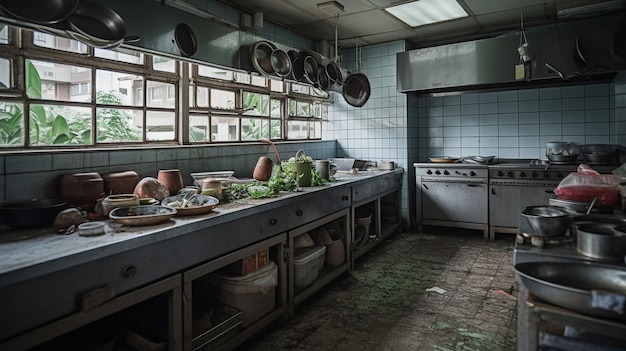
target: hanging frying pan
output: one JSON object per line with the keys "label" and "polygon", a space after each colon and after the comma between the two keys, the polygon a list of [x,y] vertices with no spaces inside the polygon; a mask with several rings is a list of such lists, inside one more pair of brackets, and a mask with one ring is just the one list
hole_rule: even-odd
{"label": "hanging frying pan", "polygon": [[74,13],[67,18],[68,23],[71,30],[67,32],[75,39],[95,47],[104,48],[109,48],[114,47],[122,43],[126,36],[126,26],[122,18],[112,9],[107,6],[95,1],[87,0],[81,0]]}
{"label": "hanging frying pan", "polygon": [[303,65],[304,72],[303,81],[312,84],[317,83],[319,78],[318,76],[320,71],[317,64],[316,60],[310,55],[305,55]]}
{"label": "hanging frying pan", "polygon": [[329,90],[331,84],[329,76],[325,66],[319,66],[318,68],[318,75],[317,84],[319,88],[325,91]]}
{"label": "hanging frying pan", "polygon": [[357,107],[362,107],[366,103],[369,98],[371,93],[371,89],[370,84],[368,78],[364,74],[360,73],[353,73],[347,77],[343,86],[343,90],[342,94],[346,102],[352,106]]}
{"label": "hanging frying pan", "polygon": [[61,22],[67,19],[71,14],[75,12],[79,4],[79,0],[49,0],[45,1],[39,0],[1,0],[0,6],[6,13],[17,19],[23,20],[40,24],[52,24]]}
{"label": "hanging frying pan", "polygon": [[286,77],[290,75],[292,70],[292,66],[291,61],[288,55],[284,50],[276,49],[271,52],[270,58],[270,63],[275,74],[280,77]]}
{"label": "hanging frying pan", "polygon": [[175,42],[178,47],[180,51],[182,56],[189,57],[195,54],[197,50],[197,40],[195,34],[190,26],[184,23],[178,23],[175,28]]}
{"label": "hanging frying pan", "polygon": [[257,72],[263,75],[270,75],[274,74],[274,68],[272,67],[271,58],[272,53],[276,48],[274,45],[266,41],[259,41],[254,44],[251,48],[250,54],[252,63]]}

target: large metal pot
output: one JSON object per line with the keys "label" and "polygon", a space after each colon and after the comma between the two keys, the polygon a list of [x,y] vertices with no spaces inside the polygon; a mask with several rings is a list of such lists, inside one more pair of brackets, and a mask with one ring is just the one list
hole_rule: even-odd
{"label": "large metal pot", "polygon": [[622,261],[626,255],[626,234],[615,231],[615,224],[595,222],[597,223],[580,223],[576,225],[576,231],[577,251],[582,254],[589,257],[600,259],[616,261]]}
{"label": "large metal pot", "polygon": [[17,19],[23,20],[40,24],[52,24],[62,22],[76,10],[79,4],[79,0],[50,0],[46,1],[36,0],[4,0],[0,2],[0,7],[8,14]]}
{"label": "large metal pot", "polygon": [[619,310],[608,309],[599,307],[597,303],[598,299],[593,297],[608,293],[617,298],[622,298],[626,293],[626,268],[599,264],[552,262],[527,262],[515,265],[515,270],[521,281],[530,293],[549,303],[585,314],[599,317],[626,320],[623,307]]}
{"label": "large metal pot", "polygon": [[557,237],[565,235],[571,223],[571,217],[569,212],[564,208],[549,206],[529,206],[522,212],[522,216],[526,219],[533,235],[545,237]]}

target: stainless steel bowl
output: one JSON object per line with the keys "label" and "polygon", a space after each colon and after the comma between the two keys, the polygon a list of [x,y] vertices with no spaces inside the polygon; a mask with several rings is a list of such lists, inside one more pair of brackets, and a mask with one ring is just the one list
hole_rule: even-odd
{"label": "stainless steel bowl", "polygon": [[533,235],[547,237],[556,237],[565,235],[570,226],[571,220],[570,214],[566,209],[557,207],[545,206],[529,206],[522,212],[522,216],[526,219]]}
{"label": "stainless steel bowl", "polygon": [[592,258],[616,261],[623,261],[626,254],[626,237],[616,230],[616,225],[612,223],[594,222],[584,222],[576,225],[576,233],[577,251],[581,254]]}

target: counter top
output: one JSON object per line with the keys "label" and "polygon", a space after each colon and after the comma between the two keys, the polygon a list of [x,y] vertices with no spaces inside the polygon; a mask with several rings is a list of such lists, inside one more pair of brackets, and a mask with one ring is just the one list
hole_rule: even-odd
{"label": "counter top", "polygon": [[89,237],[78,236],[77,232],[67,235],[56,233],[53,227],[40,228],[31,230],[16,230],[6,227],[0,227],[0,288],[24,280],[120,253],[144,246],[203,230],[242,218],[318,196],[321,191],[353,185],[384,175],[403,172],[402,168],[391,171],[365,171],[354,174],[335,174],[336,181],[315,187],[303,187],[297,192],[284,192],[275,198],[251,200],[241,200],[220,204],[211,213],[195,216],[175,217],[163,223],[146,226],[124,226],[109,220],[104,220],[106,231],[104,235]]}

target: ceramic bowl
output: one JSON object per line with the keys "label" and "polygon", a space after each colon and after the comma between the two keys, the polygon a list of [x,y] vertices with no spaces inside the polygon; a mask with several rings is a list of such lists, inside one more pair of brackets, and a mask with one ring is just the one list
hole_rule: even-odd
{"label": "ceramic bowl", "polygon": [[162,201],[162,205],[176,209],[178,216],[186,216],[203,214],[211,212],[219,202],[217,198],[207,195],[197,194],[188,201],[187,207],[183,208],[181,206],[185,195],[179,195],[168,197]]}
{"label": "ceramic bowl", "polygon": [[141,205],[139,206],[133,206],[116,208],[109,213],[109,218],[116,222],[126,225],[133,226],[138,226],[156,224],[166,221],[173,217],[177,212],[175,208],[159,205]]}

